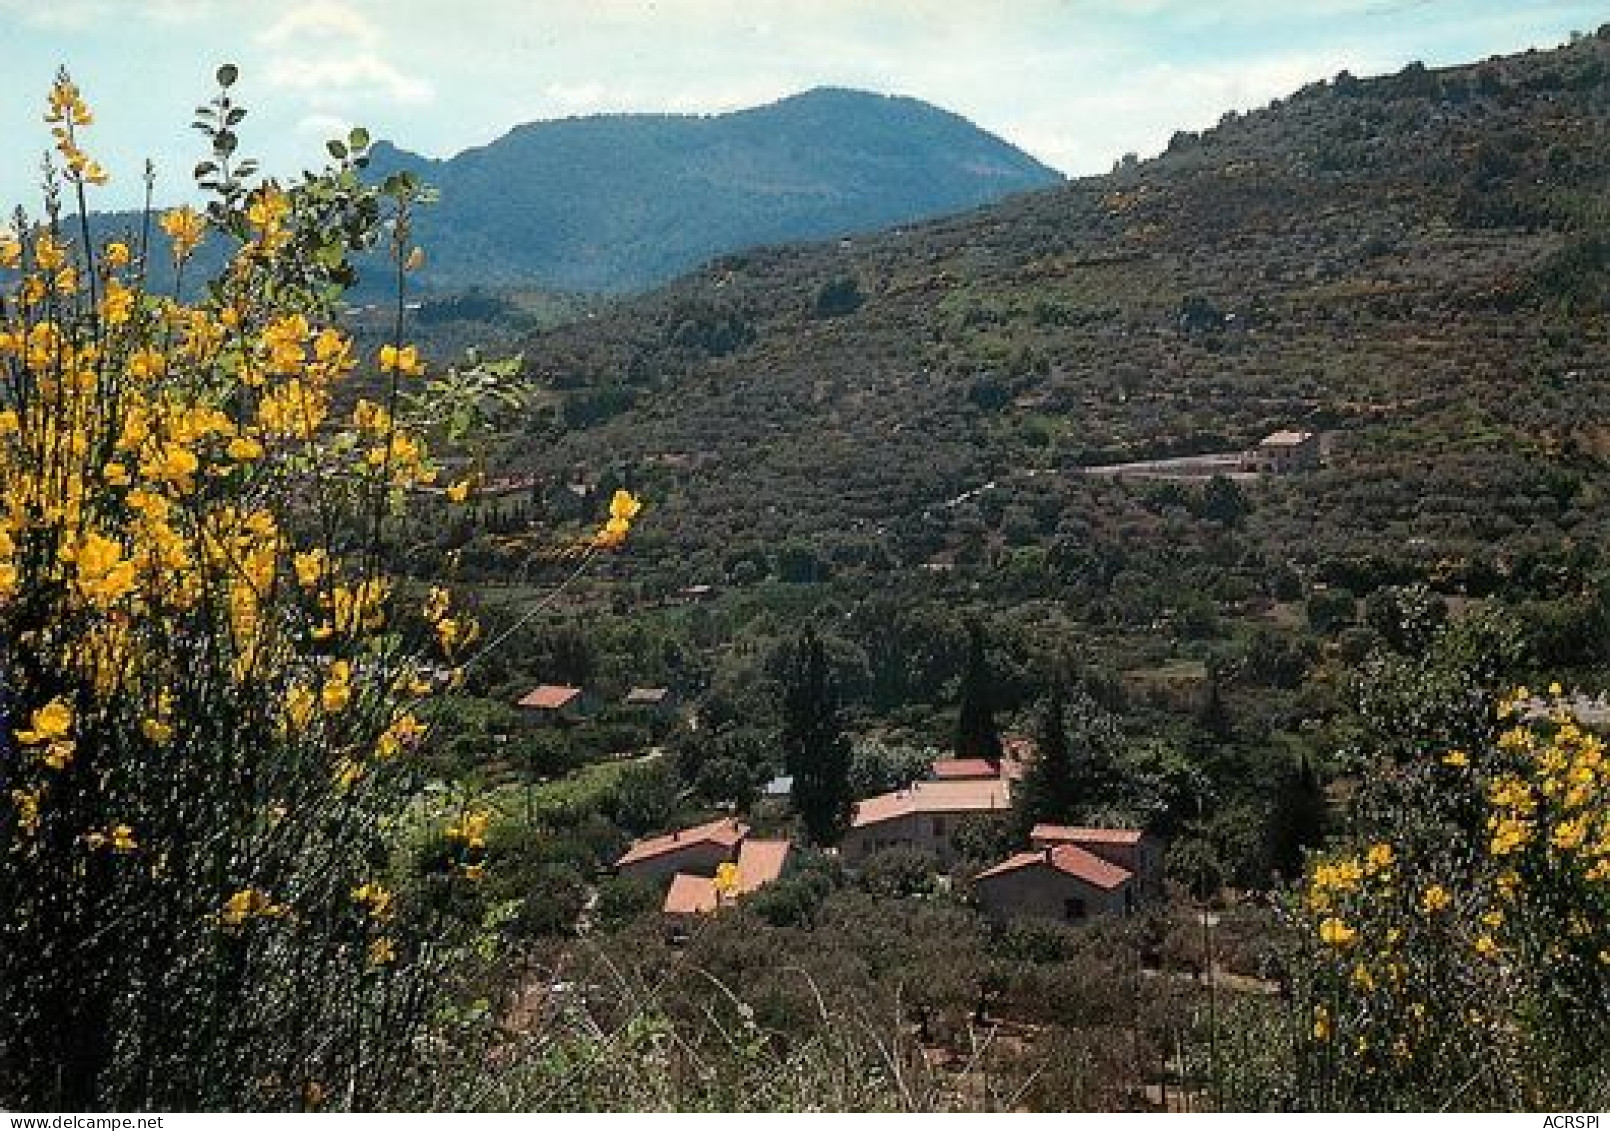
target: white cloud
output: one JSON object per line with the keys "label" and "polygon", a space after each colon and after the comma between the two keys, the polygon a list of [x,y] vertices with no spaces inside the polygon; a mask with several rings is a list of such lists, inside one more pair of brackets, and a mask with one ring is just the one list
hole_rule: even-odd
{"label": "white cloud", "polygon": [[392,102],[405,105],[419,105],[431,103],[435,96],[434,88],[428,81],[408,75],[375,54],[358,54],[318,59],[295,56],[278,56],[268,60],[265,69],[265,79],[269,85],[302,94],[321,104],[348,99],[352,96],[375,95]]}
{"label": "white cloud", "polygon": [[346,119],[332,114],[315,112],[304,116],[296,124],[295,129],[298,134],[314,138],[321,141],[344,136],[350,131],[352,123]]}
{"label": "white cloud", "polygon": [[323,2],[304,4],[289,10],[256,37],[258,43],[271,47],[303,47],[310,41],[332,40],[372,47],[378,41],[378,29],[370,20],[354,9],[344,4]]}
{"label": "white cloud", "polygon": [[168,25],[191,24],[215,14],[220,9],[220,0],[143,0],[139,4],[120,3],[115,0],[53,0],[49,3],[38,3],[33,0],[0,0],[0,16],[20,21],[24,26],[51,31],[88,31],[100,26],[114,26],[130,19]]}
{"label": "white cloud", "polygon": [[436,90],[428,80],[406,72],[386,59],[386,41],[378,24],[353,6],[333,0],[317,0],[287,10],[254,38],[267,52],[263,67],[266,82],[272,87],[298,93],[319,108],[369,97],[400,105],[417,106],[433,102]]}

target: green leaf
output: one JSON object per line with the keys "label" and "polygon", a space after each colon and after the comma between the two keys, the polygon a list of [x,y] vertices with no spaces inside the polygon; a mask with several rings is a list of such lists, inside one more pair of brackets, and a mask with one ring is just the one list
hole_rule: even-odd
{"label": "green leaf", "polygon": [[338,160],[344,160],[348,155],[348,148],[339,140],[332,139],[326,142],[326,148],[331,155]]}
{"label": "green leaf", "polygon": [[347,141],[352,150],[362,150],[368,148],[370,144],[370,134],[364,127],[355,127],[350,130]]}
{"label": "green leaf", "polygon": [[232,86],[239,76],[239,68],[233,64],[224,64],[218,68],[215,78],[220,86],[226,88]]}

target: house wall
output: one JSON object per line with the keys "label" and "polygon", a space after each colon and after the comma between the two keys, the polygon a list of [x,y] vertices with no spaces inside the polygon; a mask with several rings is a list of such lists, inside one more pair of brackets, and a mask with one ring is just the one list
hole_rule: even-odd
{"label": "house wall", "polygon": [[653,882],[666,879],[679,872],[713,877],[720,863],[736,860],[737,848],[729,849],[708,841],[700,841],[665,853],[618,868],[618,874]]}
{"label": "house wall", "polygon": [[1159,898],[1162,894],[1162,846],[1156,838],[1148,835],[1133,844],[1116,844],[1092,842],[1080,842],[1080,846],[1095,855],[1130,871],[1136,875],[1137,895],[1146,899]]}
{"label": "house wall", "polygon": [[962,821],[979,814],[971,812],[910,814],[872,825],[851,829],[840,844],[841,859],[851,867],[874,853],[896,847],[911,849],[933,858],[940,868],[949,868],[959,858],[951,840]]}
{"label": "house wall", "polygon": [[1022,917],[1061,922],[1079,921],[1068,916],[1068,900],[1083,901],[1084,918],[1106,914],[1124,914],[1129,910],[1132,900],[1129,883],[1109,892],[1049,866],[1033,866],[981,879],[975,884],[975,896],[984,914],[994,922],[1005,922]]}
{"label": "house wall", "polygon": [[1297,445],[1260,445],[1244,457],[1243,464],[1248,470],[1258,470],[1279,473],[1316,468],[1320,465],[1320,437],[1316,432]]}

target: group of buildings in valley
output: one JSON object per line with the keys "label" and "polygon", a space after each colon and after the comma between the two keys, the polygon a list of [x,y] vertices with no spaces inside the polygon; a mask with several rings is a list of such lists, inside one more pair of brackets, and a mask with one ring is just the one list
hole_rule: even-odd
{"label": "group of buildings in valley", "polygon": [[[1161,894],[1161,848],[1155,837],[1136,829],[1075,827],[1043,824],[1032,829],[1029,847],[985,869],[973,879],[973,895],[983,914],[998,922],[1028,918],[1072,923],[1101,914],[1122,914]],[[856,803],[850,826],[836,850],[846,868],[855,871],[878,853],[899,849],[921,854],[943,871],[959,860],[956,833],[967,821],[1010,820],[1012,784],[1021,777],[1024,765],[1020,747],[999,762],[973,758],[936,760],[927,778]],[[662,910],[674,916],[713,912],[785,875],[793,852],[788,840],[751,837],[749,826],[733,817],[637,841],[616,863],[617,873],[667,885]]]}

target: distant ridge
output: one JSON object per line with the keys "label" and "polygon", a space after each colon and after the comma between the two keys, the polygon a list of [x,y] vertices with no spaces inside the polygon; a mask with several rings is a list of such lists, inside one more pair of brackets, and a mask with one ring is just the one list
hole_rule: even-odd
{"label": "distant ridge", "polygon": [[715,115],[615,114],[541,122],[517,127],[496,141],[445,160],[427,159],[385,142],[376,145],[371,168],[376,176],[409,168],[440,191],[440,201],[420,213],[416,229],[430,259],[421,281],[434,287],[519,284],[573,291],[629,292],[655,285],[720,254],[755,246],[846,235],[970,209],[1005,196],[1058,183],[1060,174],[958,116],[916,99],[821,87],[762,107]]}

